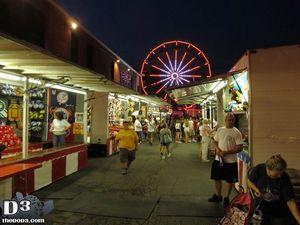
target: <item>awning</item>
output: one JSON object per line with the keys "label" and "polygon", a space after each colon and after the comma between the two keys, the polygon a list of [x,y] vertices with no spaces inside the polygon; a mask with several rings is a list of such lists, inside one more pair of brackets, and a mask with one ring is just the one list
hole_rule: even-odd
{"label": "awning", "polygon": [[134,96],[140,99],[145,101],[145,102],[154,104],[158,106],[170,106],[170,104],[168,102],[164,101],[160,98],[156,96],[146,95],[139,95],[137,96],[138,95]]}
{"label": "awning", "polygon": [[168,90],[169,93],[172,98],[176,99],[177,103],[181,105],[182,104],[201,104],[209,98],[215,93],[226,86],[227,84],[227,78],[231,76],[240,74],[246,70],[240,70],[238,71],[232,72],[215,76],[211,78],[195,83],[192,85],[174,89],[174,88]]}
{"label": "awning", "polygon": [[44,50],[33,45],[12,38],[0,33],[0,69],[21,75],[43,80],[47,82],[61,83],[75,87],[81,88],[87,90],[101,92],[111,92],[127,94],[137,94],[137,92],[128,88],[122,86],[108,79],[103,75],[71,63],[54,55],[52,55]]}

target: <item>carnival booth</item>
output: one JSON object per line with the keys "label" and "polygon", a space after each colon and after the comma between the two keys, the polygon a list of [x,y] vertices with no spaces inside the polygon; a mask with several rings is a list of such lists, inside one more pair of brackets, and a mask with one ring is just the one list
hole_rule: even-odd
{"label": "carnival booth", "polygon": [[[203,105],[203,117],[216,119],[218,126],[224,126],[225,112],[231,112],[235,115],[236,121],[235,126],[240,130],[243,135],[244,141],[244,148],[242,152],[238,154],[239,166],[239,184],[246,188],[247,172],[251,165],[262,163],[273,154],[281,154],[286,160],[290,168],[300,169],[298,161],[299,155],[298,147],[300,134],[298,129],[299,117],[293,117],[294,113],[299,107],[299,100],[294,96],[299,96],[300,92],[299,86],[300,68],[300,50],[299,46],[284,46],[275,48],[263,49],[258,49],[254,51],[247,51],[243,56],[232,68],[229,73],[215,76],[200,82],[196,85],[179,89],[171,90],[171,94],[176,97],[178,104],[187,104],[192,102],[196,102]],[[210,107],[214,103],[216,106],[215,115]]]}
{"label": "carnival booth", "polygon": [[[141,100],[138,98],[130,95],[126,96],[127,95],[113,94],[109,94],[108,97],[108,107],[109,129],[109,134],[113,136],[114,132],[118,132],[122,126],[124,120],[132,120],[132,116],[136,116],[140,115],[142,117],[146,117],[147,115],[147,103],[142,104]],[[136,111],[138,115],[134,115]]]}
{"label": "carnival booth", "polygon": [[[191,104],[190,108],[186,107],[187,110],[192,109],[195,104],[201,105],[201,113],[199,113],[202,117],[210,120],[212,128],[220,127],[225,125],[225,113],[230,112],[234,113],[236,118],[236,122],[235,126],[243,133],[244,141],[244,147],[243,152],[239,155],[241,159],[239,162],[240,176],[243,177],[243,171],[245,174],[249,161],[245,159],[248,154],[248,101],[248,94],[249,88],[247,71],[245,69],[226,74],[219,75],[201,82],[194,86],[184,87],[186,88],[172,90],[171,94],[177,99],[177,103],[182,105],[187,104]],[[214,148],[212,144],[211,148],[210,155],[214,156]],[[238,184],[242,186],[242,183]]]}
{"label": "carnival booth", "polygon": [[[86,98],[86,91],[56,82],[59,79],[56,73],[64,73],[64,68],[68,68],[68,73],[72,74],[76,70],[77,74],[80,69],[65,62],[34,49],[28,47],[14,40],[2,37],[0,35],[0,51],[8,54],[1,54],[0,61],[0,146],[6,146],[5,150],[1,151],[0,168],[0,199],[10,199],[17,192],[30,193],[83,168],[87,165],[86,126],[87,105],[85,100]],[[58,148],[52,148],[51,143],[53,138],[49,134],[49,124],[53,121],[53,116],[56,111],[62,111],[65,117],[72,126],[67,135],[67,144]],[[82,74],[88,73],[81,69]],[[49,64],[53,65],[50,67],[46,66]],[[12,50],[14,54],[9,54]]]}
{"label": "carnival booth", "polygon": [[[161,116],[160,105],[164,103],[159,98],[147,96],[127,95],[115,94],[111,93],[104,96],[102,94],[101,99],[107,102],[108,106],[107,115],[107,124],[108,130],[105,129],[105,121],[98,121],[94,121],[93,124],[98,124],[102,123],[101,128],[97,135],[101,140],[106,137],[107,157],[119,152],[118,151],[117,144],[114,137],[121,128],[124,120],[133,120],[139,116],[142,120],[146,120],[150,116],[154,116],[156,117]],[[98,111],[94,111],[93,114],[95,115],[101,112]],[[94,136],[93,141],[96,141],[95,133],[93,133]]]}
{"label": "carnival booth", "polygon": [[300,83],[300,67],[299,63],[300,59],[300,49],[298,45],[286,46],[263,49],[258,49],[254,51],[248,51],[234,66],[231,71],[235,71],[243,68],[247,68],[249,84],[249,107],[248,111],[249,127],[249,152],[252,165],[264,162],[273,154],[281,154],[288,164],[288,167],[300,170],[298,159],[300,155],[298,148],[300,141],[300,134],[298,126],[300,120],[298,116],[293,116],[299,107],[299,101],[297,97],[300,93],[299,85]]}
{"label": "carnival booth", "polygon": [[[39,80],[13,74],[1,71],[0,74],[3,82],[0,86],[0,118],[1,122],[0,127],[0,143],[7,147],[1,154],[0,165],[1,169],[0,176],[0,184],[1,188],[0,199],[9,198],[17,191],[25,193],[30,193],[43,187],[86,166],[86,147],[84,144],[84,130],[85,124],[84,101],[85,92],[58,85],[48,84],[43,83]],[[72,125],[66,136],[67,144],[61,148],[51,148],[52,135],[48,131],[54,115],[58,111],[62,111],[66,120]]]}

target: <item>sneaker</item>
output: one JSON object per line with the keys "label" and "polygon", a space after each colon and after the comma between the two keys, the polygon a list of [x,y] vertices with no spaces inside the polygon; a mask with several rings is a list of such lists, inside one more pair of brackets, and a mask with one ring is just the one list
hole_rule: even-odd
{"label": "sneaker", "polygon": [[227,197],[225,197],[223,201],[223,206],[224,210],[226,210],[230,203],[229,198]]}
{"label": "sneaker", "polygon": [[163,160],[167,158],[166,157],[164,154],[162,157]]}
{"label": "sneaker", "polygon": [[171,157],[171,153],[169,153],[168,152],[167,157]]}
{"label": "sneaker", "polygon": [[219,196],[215,194],[210,198],[207,200],[210,202],[222,202],[223,199],[222,196]]}
{"label": "sneaker", "polygon": [[202,159],[202,162],[210,162],[210,160],[204,159]]}
{"label": "sneaker", "polygon": [[122,170],[121,174],[124,175],[126,175],[128,173],[127,169],[122,169]]}

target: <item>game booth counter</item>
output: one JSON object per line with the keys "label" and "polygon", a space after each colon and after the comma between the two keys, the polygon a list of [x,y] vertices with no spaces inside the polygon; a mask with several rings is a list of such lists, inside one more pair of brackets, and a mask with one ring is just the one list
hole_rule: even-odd
{"label": "game booth counter", "polygon": [[[84,138],[85,138],[84,131],[87,112],[85,112],[86,104],[84,101],[86,93],[83,91],[70,88],[60,85],[44,84],[39,80],[23,76],[23,77],[4,71],[0,71],[1,82],[0,85],[0,144],[7,147],[1,152],[0,167],[0,199],[10,198],[18,191],[24,194],[30,193],[83,168],[87,165],[87,149]],[[52,122],[57,111],[63,112],[66,120],[71,124],[71,128],[67,131],[66,138],[66,143],[63,147],[55,148],[52,147],[52,135],[49,131],[49,127]]]}

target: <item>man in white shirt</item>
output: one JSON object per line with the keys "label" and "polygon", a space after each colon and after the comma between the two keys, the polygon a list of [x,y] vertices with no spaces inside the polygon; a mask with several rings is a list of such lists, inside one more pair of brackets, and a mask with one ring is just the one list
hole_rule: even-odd
{"label": "man in white shirt", "polygon": [[191,116],[188,122],[189,124],[189,134],[191,141],[190,139],[191,143],[193,141],[194,142],[195,131],[194,130],[194,122],[192,118]]}
{"label": "man in white shirt", "polygon": [[222,190],[222,180],[226,180],[226,195],[224,199],[223,205],[225,209],[229,204],[229,197],[234,183],[238,181],[237,155],[238,152],[242,151],[243,147],[243,143],[242,136],[241,132],[236,128],[234,126],[235,119],[233,113],[228,113],[225,119],[226,127],[222,127],[218,129],[214,139],[216,150],[216,155],[215,160],[212,165],[211,174],[211,179],[215,180],[215,184],[216,192],[209,200],[209,202],[222,202],[222,196],[221,194]]}
{"label": "man in white shirt", "polygon": [[150,123],[149,120],[147,125],[148,127],[148,140],[150,145],[154,144],[153,143],[153,136],[155,131],[155,127],[156,127],[155,121],[153,117],[150,118]]}
{"label": "man in white shirt", "polygon": [[208,152],[209,146],[211,139],[211,133],[212,129],[210,127],[208,123],[209,123],[207,119],[203,119],[203,125],[199,127],[200,132],[200,136],[202,137],[201,141],[200,158],[201,158],[203,162],[209,162],[208,157]]}
{"label": "man in white shirt", "polygon": [[135,131],[137,134],[139,138],[139,143],[141,143],[142,137],[142,126],[140,121],[139,118],[136,118],[135,122],[134,123],[134,127]]}

